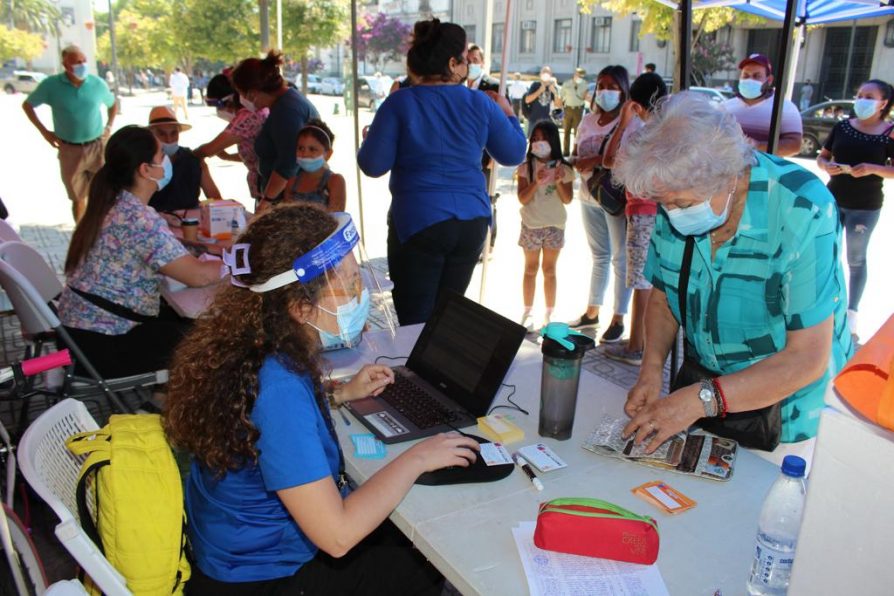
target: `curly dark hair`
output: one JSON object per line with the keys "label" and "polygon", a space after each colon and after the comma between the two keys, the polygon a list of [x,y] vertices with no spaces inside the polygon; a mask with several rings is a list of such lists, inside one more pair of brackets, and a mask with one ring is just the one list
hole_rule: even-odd
{"label": "curly dark hair", "polygon": [[[297,307],[314,304],[326,282],[322,276],[305,284],[296,282],[268,292],[256,293],[246,288],[228,285],[218,292],[211,306],[177,348],[171,369],[163,420],[165,431],[171,443],[192,453],[199,462],[220,475],[258,461],[256,443],[260,435],[249,418],[259,391],[258,374],[267,356],[275,356],[289,371],[310,376],[314,381],[317,404],[326,416],[317,332],[296,322],[290,313]],[[258,217],[239,238],[240,243],[249,243],[248,258],[251,272],[239,276],[238,280],[249,285],[262,283],[277,274],[290,269],[295,258],[311,250],[335,230],[337,223],[332,216],[317,206],[306,204],[283,204]]]}

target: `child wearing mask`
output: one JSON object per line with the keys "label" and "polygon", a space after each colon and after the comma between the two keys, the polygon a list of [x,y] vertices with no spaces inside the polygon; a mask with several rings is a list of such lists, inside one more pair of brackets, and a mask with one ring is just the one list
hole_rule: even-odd
{"label": "child wearing mask", "polygon": [[346,198],[345,181],[343,176],[332,172],[327,165],[333,153],[334,134],[324,122],[318,119],[312,119],[299,131],[296,150],[296,157],[299,169],[296,174],[288,180],[284,194],[284,200],[307,202],[319,205],[330,212],[345,212]]}
{"label": "child wearing mask", "polygon": [[522,223],[519,244],[523,248],[525,256],[525,269],[523,281],[524,312],[520,323],[530,331],[534,329],[532,313],[537,273],[541,269],[543,276],[545,307],[544,325],[550,322],[556,299],[556,264],[559,253],[564,245],[564,228],[567,216],[565,206],[572,201],[574,173],[569,163],[563,158],[558,128],[553,122],[545,120],[535,124],[532,130],[526,162],[518,166],[518,198],[522,206],[520,210]]}
{"label": "child wearing mask", "polygon": [[[223,160],[243,162],[248,171],[247,182],[251,196],[256,200],[256,208],[262,194],[259,187],[258,160],[254,147],[254,142],[269,114],[269,110],[265,108],[256,111],[252,111],[242,106],[240,100],[227,74],[218,74],[209,81],[206,92],[206,104],[216,108],[217,116],[228,123],[226,128],[213,139],[196,149],[194,153],[197,157],[206,158],[215,155]],[[229,153],[225,150],[235,144],[237,148],[237,154]]]}

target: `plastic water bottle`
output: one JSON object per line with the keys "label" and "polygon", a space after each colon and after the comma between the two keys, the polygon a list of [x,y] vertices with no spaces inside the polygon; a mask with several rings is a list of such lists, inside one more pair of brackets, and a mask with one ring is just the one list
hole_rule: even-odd
{"label": "plastic water bottle", "polygon": [[231,219],[231,239],[234,243],[240,232],[239,222],[235,219]]}
{"label": "plastic water bottle", "polygon": [[806,462],[798,456],[789,455],[784,458],[781,469],[782,473],[772,486],[764,502],[761,511],[756,542],[755,555],[750,578],[747,584],[748,594],[752,596],[783,595],[787,593],[804,504],[806,490],[804,480]]}

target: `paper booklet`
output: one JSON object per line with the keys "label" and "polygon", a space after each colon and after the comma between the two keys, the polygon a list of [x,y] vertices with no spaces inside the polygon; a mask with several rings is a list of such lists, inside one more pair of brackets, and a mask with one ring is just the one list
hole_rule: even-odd
{"label": "paper booklet", "polygon": [[690,433],[682,432],[673,436],[662,444],[651,454],[645,454],[644,449],[649,441],[645,441],[640,445],[635,445],[632,437],[623,440],[622,432],[629,420],[604,417],[600,423],[583,444],[584,448],[598,454],[675,472],[698,476],[712,480],[727,481],[732,477],[738,446],[736,441],[698,431]]}

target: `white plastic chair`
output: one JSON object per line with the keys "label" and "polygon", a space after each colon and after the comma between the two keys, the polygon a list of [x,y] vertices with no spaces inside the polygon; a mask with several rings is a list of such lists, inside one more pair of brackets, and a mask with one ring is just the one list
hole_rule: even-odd
{"label": "white plastic chair", "polygon": [[20,236],[12,226],[5,220],[0,219],[0,242],[15,241],[22,242],[22,238]]}
{"label": "white plastic chair", "polygon": [[124,578],[109,562],[82,529],[77,516],[76,489],[80,469],[84,458],[72,455],[65,446],[65,441],[73,434],[99,428],[84,404],[73,399],[66,399],[49,409],[32,422],[22,437],[18,447],[19,466],[23,475],[31,487],[53,510],[60,520],[55,529],[55,534],[72,556],[103,592],[109,596],[131,596]]}

